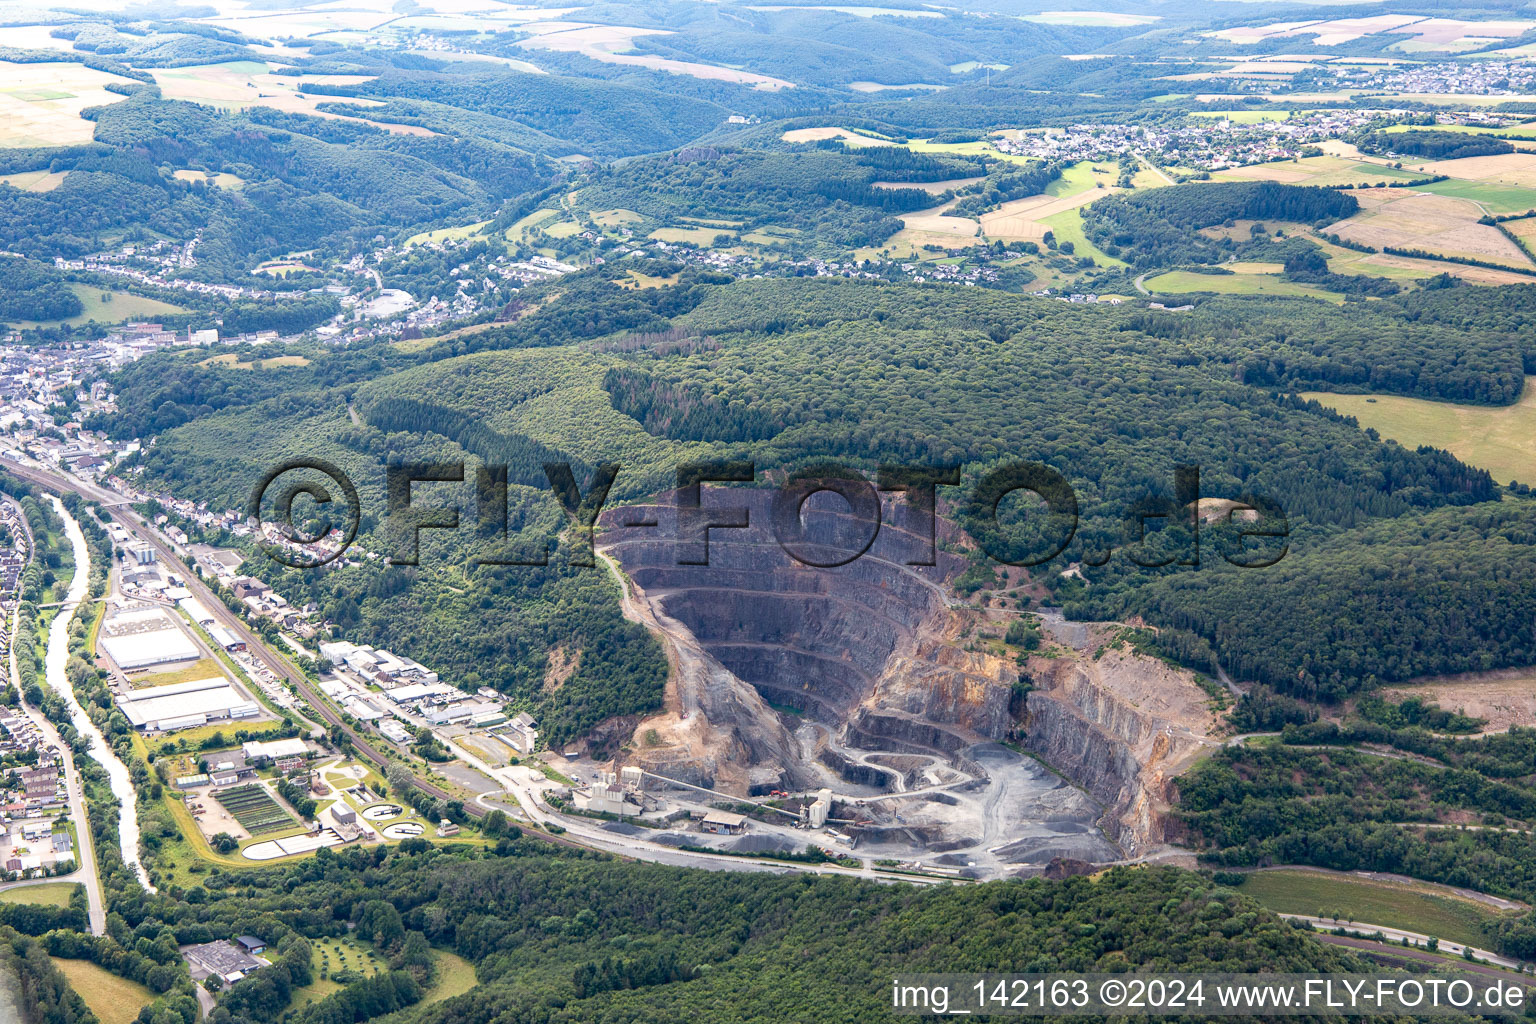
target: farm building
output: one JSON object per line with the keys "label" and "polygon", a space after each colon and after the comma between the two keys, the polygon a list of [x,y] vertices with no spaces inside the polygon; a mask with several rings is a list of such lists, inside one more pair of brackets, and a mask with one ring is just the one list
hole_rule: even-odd
{"label": "farm building", "polygon": [[117,698],[118,707],[135,729],[166,731],[204,724],[215,720],[250,718],[259,714],[259,706],[248,700],[222,676],[206,679],[132,691]]}

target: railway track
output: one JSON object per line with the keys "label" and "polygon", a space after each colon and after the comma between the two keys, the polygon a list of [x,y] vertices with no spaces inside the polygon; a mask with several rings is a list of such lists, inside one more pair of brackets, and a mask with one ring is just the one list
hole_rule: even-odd
{"label": "railway track", "polygon": [[[261,638],[224,604],[222,600],[188,568],[175,551],[135,517],[119,495],[100,488],[7,461],[0,468],[28,482],[60,493],[72,492],[101,505],[110,518],[136,537],[152,546],[165,563],[180,566],[188,588],[219,622],[246,643],[247,649],[274,674],[292,684],[320,718],[346,736],[356,752],[384,772],[390,760],[332,709],[306,676],[272,653]],[[413,785],[430,796],[447,801],[461,798],[412,771]],[[522,832],[553,844],[576,849],[590,849],[586,845],[539,830],[526,829]],[[465,814],[477,820],[490,812],[471,798],[462,801]]]}

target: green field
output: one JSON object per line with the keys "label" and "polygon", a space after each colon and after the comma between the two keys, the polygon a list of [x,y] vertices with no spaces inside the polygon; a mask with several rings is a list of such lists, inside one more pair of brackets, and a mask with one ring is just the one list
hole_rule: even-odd
{"label": "green field", "polygon": [[1185,271],[1173,271],[1146,280],[1146,287],[1154,293],[1177,294],[1200,292],[1240,295],[1265,295],[1308,296],[1342,303],[1342,295],[1311,285],[1284,280],[1277,276],[1262,274],[1209,275]]}
{"label": "green field", "polygon": [[205,657],[180,670],[148,673],[131,677],[128,682],[132,688],[146,688],[212,678],[221,675],[223,670],[219,662],[212,658]]}
{"label": "green field", "polygon": [[109,972],[90,961],[55,958],[53,962],[66,977],[71,987],[80,995],[102,1024],[129,1024],[136,1019],[140,1009],[155,997],[147,987]]}
{"label": "green field", "polygon": [[412,246],[432,242],[439,242],[464,239],[479,233],[490,221],[481,221],[480,222],[423,232],[412,236],[406,240],[405,245]]}
{"label": "green field", "polygon": [[[339,971],[351,971],[370,976],[386,966],[386,961],[365,944],[351,937],[338,939],[328,938],[311,940],[313,981],[308,985],[294,990],[290,1006],[300,1007],[327,997],[344,987],[332,977]],[[438,949],[433,951],[438,975],[420,1005],[426,1005],[462,994],[476,985],[474,965],[449,951]]]}
{"label": "green field", "polygon": [[1420,186],[1415,186],[1414,190],[1444,196],[1469,200],[1480,204],[1489,212],[1495,214],[1519,213],[1536,209],[1536,190],[1514,185],[1450,179]]}
{"label": "green field", "polygon": [[[184,308],[154,299],[122,291],[115,291],[85,284],[74,283],[69,286],[81,300],[83,308],[81,313],[61,321],[72,326],[78,326],[93,319],[103,323],[118,323],[131,320],[139,320],[188,312]],[[21,327],[34,327],[61,322],[60,321],[17,321]],[[109,300],[103,301],[103,295],[111,296]]]}
{"label": "green field", "polygon": [[78,884],[66,882],[56,882],[8,889],[0,892],[0,903],[41,905],[56,907],[68,907],[70,898],[74,892],[81,888]]}
{"label": "green field", "polygon": [[1374,396],[1309,393],[1302,395],[1358,419],[1362,427],[1370,427],[1407,447],[1431,445],[1445,449],[1466,463],[1488,470],[1500,484],[1511,480],[1536,483],[1536,388],[1529,377],[1519,401],[1514,406],[1497,407],[1464,405],[1385,395]]}
{"label": "green field", "polygon": [[1090,256],[1100,266],[1123,268],[1127,266],[1124,261],[1111,257],[1100,250],[1088,240],[1083,230],[1081,213],[1079,209],[1070,209],[1044,218],[1039,222],[1049,227],[1058,243],[1071,242],[1074,247],[1074,256]]}
{"label": "green field", "polygon": [[710,246],[719,234],[730,234],[729,230],[714,228],[692,227],[664,227],[652,231],[648,237],[656,240],[675,243],[688,243],[702,247]]}
{"label": "green field", "polygon": [[1254,124],[1289,120],[1293,111],[1225,110],[1223,111],[1192,111],[1190,116],[1203,118],[1226,119],[1238,124]]}
{"label": "green field", "polygon": [[1468,901],[1402,885],[1303,871],[1277,870],[1251,873],[1239,890],[1275,912],[1346,919],[1414,931],[1446,939],[1486,947],[1491,940],[1480,925],[1497,917],[1495,912]]}

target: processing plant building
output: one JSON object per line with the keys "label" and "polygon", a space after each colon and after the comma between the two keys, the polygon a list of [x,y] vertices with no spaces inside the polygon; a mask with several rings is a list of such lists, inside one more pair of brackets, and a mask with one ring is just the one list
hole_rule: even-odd
{"label": "processing plant building", "polygon": [[204,725],[211,721],[254,718],[261,712],[258,704],[248,700],[223,677],[207,679],[131,691],[117,698],[118,707],[135,729],[147,731],[167,731]]}

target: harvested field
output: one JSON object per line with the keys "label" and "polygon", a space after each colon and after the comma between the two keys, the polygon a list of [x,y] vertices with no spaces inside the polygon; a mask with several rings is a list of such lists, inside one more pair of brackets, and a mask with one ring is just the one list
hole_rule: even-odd
{"label": "harvested field", "polygon": [[287,112],[366,124],[395,134],[432,137],[435,133],[421,126],[389,123],[317,110],[319,104],[341,102],[356,106],[378,106],[378,101],[320,95],[301,95],[298,90],[304,84],[359,84],[374,80],[374,75],[338,75],[303,78],[274,76],[268,64],[249,61],[151,70],[164,97],[229,110],[237,110],[255,106],[264,106]]}
{"label": "harvested field", "polygon": [[963,217],[951,216],[946,213],[954,204],[953,200],[939,206],[905,215],[900,218],[906,228],[915,231],[969,238],[977,235],[978,227],[976,221]]}
{"label": "harvested field", "polygon": [[1381,692],[1393,699],[1415,697],[1437,704],[1442,708],[1487,720],[1481,734],[1504,732],[1513,726],[1536,727],[1536,670],[1521,668],[1446,677],[1438,677],[1395,686]]}
{"label": "harvested field", "polygon": [[52,147],[86,143],[93,139],[95,124],[78,116],[84,108],[115,103],[124,98],[105,89],[108,83],[130,83],[131,79],[91,69],[73,62],[48,62],[25,64],[0,61],[0,147]]}
{"label": "harvested field", "polygon": [[69,171],[51,172],[45,169],[0,176],[0,181],[12,187],[31,192],[46,192],[58,187],[67,175]]}
{"label": "harvested field", "polygon": [[1424,177],[1422,173],[1389,167],[1385,165],[1348,159],[1338,156],[1323,155],[1288,161],[1257,164],[1222,170],[1212,175],[1214,180],[1266,180],[1286,184],[1322,186],[1338,186],[1412,180]]}
{"label": "harvested field", "polygon": [[1536,27],[1536,22],[1524,21],[1475,21],[1441,18],[1426,18],[1400,28],[1390,29],[1391,33],[1408,35],[1413,38],[1406,43],[1398,43],[1394,49],[1447,50],[1471,49],[1501,39],[1515,38]]}
{"label": "harvested field", "polygon": [[1521,151],[1512,153],[1462,158],[1458,159],[1428,162],[1418,165],[1419,170],[1426,173],[1443,174],[1455,178],[1487,183],[1496,183],[1536,188],[1536,153]]}
{"label": "harvested field", "polygon": [[644,35],[671,34],[667,30],[566,22],[544,21],[525,24],[520,28],[535,35],[517,43],[525,49],[546,49],[561,52],[572,52],[606,63],[634,66],[702,79],[748,85],[758,91],[775,91],[794,88],[794,84],[784,79],[723,66],[665,58],[653,55],[631,53],[634,38]]}
{"label": "harvested field", "polygon": [[1389,14],[1368,17],[1276,23],[1262,26],[1241,27],[1206,33],[1211,36],[1243,45],[1251,45],[1265,40],[1284,37],[1312,36],[1315,44],[1321,46],[1340,45],[1370,34],[1396,30],[1422,20],[1422,16]]}
{"label": "harvested field", "polygon": [[1091,188],[1069,196],[1055,197],[1046,195],[1030,197],[1004,204],[998,210],[981,215],[982,232],[992,237],[1040,240],[1050,228],[1044,223],[1045,219],[1062,212],[1076,209],[1108,194],[1116,189]]}
{"label": "harvested field", "polygon": [[854,132],[848,129],[839,127],[813,127],[786,131],[782,136],[783,140],[795,143],[812,142],[831,139],[840,139],[848,146],[886,146],[895,144],[888,140],[876,138]]}
{"label": "harvested field", "polygon": [[1467,200],[1404,189],[1372,189],[1355,191],[1363,210],[1352,217],[1329,226],[1327,231],[1344,239],[1379,249],[1387,247],[1422,250],[1439,255],[1466,257],[1522,268],[1532,268],[1532,263],[1518,247],[1493,226],[1477,223],[1483,212],[1475,203]]}

